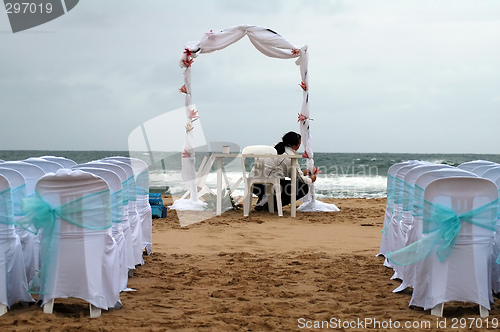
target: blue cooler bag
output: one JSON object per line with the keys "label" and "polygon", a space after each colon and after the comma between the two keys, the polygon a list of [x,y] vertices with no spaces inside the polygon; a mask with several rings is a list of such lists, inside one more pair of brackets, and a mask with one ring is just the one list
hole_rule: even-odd
{"label": "blue cooler bag", "polygon": [[162,197],[160,193],[150,193],[149,196],[149,203],[151,207],[152,213],[152,217],[155,218],[165,218],[167,215],[167,208],[164,206]]}

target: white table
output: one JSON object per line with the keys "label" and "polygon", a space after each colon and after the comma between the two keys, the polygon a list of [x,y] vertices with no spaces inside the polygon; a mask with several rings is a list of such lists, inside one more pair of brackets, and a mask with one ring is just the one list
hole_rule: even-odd
{"label": "white table", "polygon": [[[222,186],[223,164],[223,158],[240,158],[243,156],[241,154],[229,153],[215,153],[210,156],[215,158],[216,162],[217,176],[217,190],[216,215],[221,215],[222,211]],[[297,179],[296,170],[297,172],[296,162],[292,162],[291,189],[291,201],[290,205],[291,211],[291,217],[296,217],[296,183]],[[303,157],[300,155],[275,155],[245,154],[245,158],[272,158],[281,159],[285,158],[298,159]],[[250,195],[253,193],[249,193]]]}

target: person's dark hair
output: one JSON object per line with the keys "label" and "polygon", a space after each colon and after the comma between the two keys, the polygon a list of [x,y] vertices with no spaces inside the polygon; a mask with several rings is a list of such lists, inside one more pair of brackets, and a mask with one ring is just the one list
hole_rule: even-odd
{"label": "person's dark hair", "polygon": [[301,139],[301,135],[295,132],[291,131],[287,133],[282,137],[282,141],[275,145],[275,149],[276,149],[278,154],[283,154],[285,151],[285,147],[290,147],[299,144],[299,143]]}

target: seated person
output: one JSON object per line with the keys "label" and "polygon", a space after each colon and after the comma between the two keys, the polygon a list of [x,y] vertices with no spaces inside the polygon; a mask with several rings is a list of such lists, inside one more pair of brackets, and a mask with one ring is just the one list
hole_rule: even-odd
{"label": "seated person", "polygon": [[[316,181],[316,175],[312,174],[307,169],[301,170],[296,159],[285,158],[279,159],[267,159],[265,164],[264,175],[268,177],[280,177],[282,207],[291,203],[291,180],[284,177],[291,178],[292,164],[294,161],[297,172],[297,190],[296,199],[298,200],[308,194],[310,184]],[[292,131],[286,134],[282,137],[282,141],[275,145],[278,155],[295,155],[301,144],[301,135]],[[268,209],[267,198],[265,191],[265,185],[256,183],[253,187],[253,193],[258,196],[258,200],[255,209],[259,211]]]}

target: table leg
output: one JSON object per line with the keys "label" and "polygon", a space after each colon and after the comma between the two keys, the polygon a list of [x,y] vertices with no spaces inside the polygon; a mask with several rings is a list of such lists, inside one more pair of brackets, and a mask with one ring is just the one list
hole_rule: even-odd
{"label": "table leg", "polygon": [[297,179],[296,173],[297,171],[295,164],[294,166],[295,162],[293,161],[292,160],[292,165],[291,184],[291,200],[290,204],[291,210],[291,217],[296,217],[296,193],[297,185],[296,187]]}
{"label": "table leg", "polygon": [[216,164],[217,170],[217,189],[216,208],[216,215],[221,215],[222,211],[222,158],[216,158],[217,160]]}

